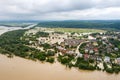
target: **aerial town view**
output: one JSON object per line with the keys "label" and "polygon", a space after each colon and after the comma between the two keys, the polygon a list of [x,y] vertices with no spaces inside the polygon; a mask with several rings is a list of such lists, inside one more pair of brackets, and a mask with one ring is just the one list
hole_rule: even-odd
{"label": "aerial town view", "polygon": [[114,1],[108,0],[105,2],[102,0],[90,0],[90,2],[80,0],[76,1],[68,0],[40,0],[42,1],[36,0],[37,1],[31,0],[15,0],[11,1],[9,0],[0,1],[0,6],[4,8],[0,10],[0,67],[0,80],[102,80],[120,80],[120,17],[119,13],[120,13],[119,1],[115,0]]}

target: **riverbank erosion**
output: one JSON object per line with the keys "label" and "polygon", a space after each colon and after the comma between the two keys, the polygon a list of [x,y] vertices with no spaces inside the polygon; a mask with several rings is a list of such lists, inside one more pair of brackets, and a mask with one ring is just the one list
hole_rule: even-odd
{"label": "riverbank erosion", "polygon": [[120,78],[120,74],[109,74],[105,72],[99,71],[92,71],[82,70],[78,70],[74,68],[69,69],[57,62],[52,64],[48,63],[43,63],[36,61],[37,62],[29,60],[18,57],[8,58],[4,55],[1,55],[0,53],[0,67],[1,65],[0,72],[0,80],[11,80],[9,79],[14,80],[101,80],[99,79],[106,80],[119,80]]}

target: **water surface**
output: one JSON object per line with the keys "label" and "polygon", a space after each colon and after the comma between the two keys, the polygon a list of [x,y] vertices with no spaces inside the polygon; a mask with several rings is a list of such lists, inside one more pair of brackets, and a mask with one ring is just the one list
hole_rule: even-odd
{"label": "water surface", "polygon": [[45,63],[37,62],[25,59],[19,57],[9,58],[5,57],[7,56],[1,55],[0,56],[0,80],[120,80],[120,74],[116,75],[117,74],[109,74],[105,72],[99,71],[92,71],[82,70],[78,70],[74,68],[70,69],[66,69],[66,67],[57,62],[53,64],[47,63]]}

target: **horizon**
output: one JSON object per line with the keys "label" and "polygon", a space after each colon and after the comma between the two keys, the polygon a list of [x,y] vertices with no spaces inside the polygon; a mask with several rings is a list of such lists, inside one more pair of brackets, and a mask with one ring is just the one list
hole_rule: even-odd
{"label": "horizon", "polygon": [[0,20],[0,22],[55,22],[68,21],[120,21],[120,19],[113,19],[107,20],[101,19],[103,20],[97,19],[99,20]]}

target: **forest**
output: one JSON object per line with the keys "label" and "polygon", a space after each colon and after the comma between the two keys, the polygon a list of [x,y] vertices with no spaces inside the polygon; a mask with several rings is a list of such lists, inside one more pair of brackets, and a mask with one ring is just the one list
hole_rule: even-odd
{"label": "forest", "polygon": [[46,27],[58,27],[73,28],[90,28],[91,30],[91,28],[95,29],[99,29],[112,30],[120,30],[120,21],[118,20],[79,20],[77,21],[55,21],[41,22],[37,25],[35,26]]}

